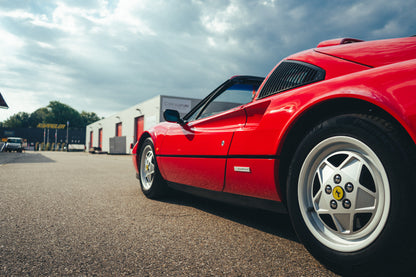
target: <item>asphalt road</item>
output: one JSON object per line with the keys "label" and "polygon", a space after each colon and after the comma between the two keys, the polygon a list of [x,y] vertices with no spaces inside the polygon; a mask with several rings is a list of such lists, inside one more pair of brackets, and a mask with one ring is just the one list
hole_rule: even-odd
{"label": "asphalt road", "polygon": [[223,204],[182,194],[161,201],[147,200],[140,191],[130,156],[93,155],[85,153],[45,152],[28,152],[24,153],[0,153],[0,275],[60,276],[65,275],[130,276],[336,276],[315,260],[297,240],[287,215],[282,215]]}

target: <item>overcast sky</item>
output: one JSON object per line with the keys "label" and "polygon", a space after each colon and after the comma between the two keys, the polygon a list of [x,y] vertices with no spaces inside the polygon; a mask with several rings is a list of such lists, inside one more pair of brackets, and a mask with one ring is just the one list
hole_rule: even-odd
{"label": "overcast sky", "polygon": [[0,121],[4,121],[11,115],[21,111],[30,113],[52,101],[60,101],[80,111],[96,112],[100,117],[105,117],[160,94],[187,97],[202,98],[226,79],[234,75],[250,75],[265,76],[279,60],[292,53],[314,47],[322,40],[340,37],[352,37],[367,40],[416,35],[416,0],[359,0],[355,1],[275,0],[206,0],[73,0],[69,1],[19,0],[0,0],[0,91],[10,107],[8,110],[0,109]]}

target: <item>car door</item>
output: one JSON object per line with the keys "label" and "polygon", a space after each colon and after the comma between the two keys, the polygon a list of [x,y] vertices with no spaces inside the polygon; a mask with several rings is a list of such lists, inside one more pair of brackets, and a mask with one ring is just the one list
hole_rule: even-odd
{"label": "car door", "polygon": [[251,101],[253,94],[261,83],[262,77],[253,84],[252,80],[236,77],[225,82],[198,105],[184,118],[185,124],[175,124],[169,128],[163,141],[158,156],[159,166],[162,174],[167,181],[218,191],[222,191],[224,186],[225,171],[227,156],[234,132],[238,129],[243,127],[246,121],[246,114],[242,106]]}
{"label": "car door", "polygon": [[[272,200],[281,201],[276,188],[278,161],[275,156],[266,150],[272,147],[276,136],[268,129],[259,128],[259,126],[264,119],[264,115],[270,104],[270,100],[264,99],[265,100],[256,101],[245,106],[244,107],[247,117],[246,123],[244,127],[238,129],[234,134],[232,144],[229,149],[226,170],[225,185],[224,192]],[[267,126],[275,126],[276,122],[270,124]]]}

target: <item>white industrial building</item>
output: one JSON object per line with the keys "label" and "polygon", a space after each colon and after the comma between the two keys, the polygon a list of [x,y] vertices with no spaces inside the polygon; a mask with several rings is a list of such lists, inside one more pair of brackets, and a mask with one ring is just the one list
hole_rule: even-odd
{"label": "white industrial building", "polygon": [[86,142],[87,150],[98,149],[103,152],[111,154],[130,154],[132,149],[132,145],[134,145],[144,130],[147,130],[163,120],[163,111],[167,109],[173,109],[179,111],[182,117],[191,110],[201,100],[195,99],[159,95],[146,101],[135,105],[125,110],[91,124],[86,127]]}

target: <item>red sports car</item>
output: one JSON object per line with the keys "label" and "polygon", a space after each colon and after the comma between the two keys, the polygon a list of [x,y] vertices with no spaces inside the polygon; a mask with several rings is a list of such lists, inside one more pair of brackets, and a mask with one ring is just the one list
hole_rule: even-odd
{"label": "red sports car", "polygon": [[315,48],[289,56],[279,63],[265,79],[251,76],[236,76],[227,81],[201,101],[194,109],[182,118],[176,110],[165,110],[164,115],[166,121],[145,132],[133,149],[133,160],[143,193],[150,198],[160,197],[172,188],[216,199],[279,212],[288,212],[299,239],[316,258],[334,271],[344,274],[365,274],[412,265],[415,255],[416,142],[416,36],[366,42],[351,38],[336,39],[322,42]]}

